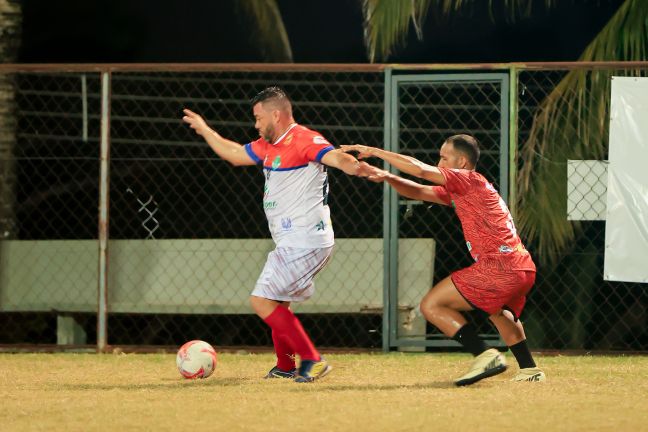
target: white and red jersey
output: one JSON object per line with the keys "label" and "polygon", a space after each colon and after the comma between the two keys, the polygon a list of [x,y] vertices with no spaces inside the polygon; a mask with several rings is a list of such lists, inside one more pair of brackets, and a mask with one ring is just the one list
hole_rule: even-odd
{"label": "white and red jersey", "polygon": [[507,206],[495,188],[482,175],[475,171],[459,169],[449,169],[438,167],[447,182],[444,186],[437,186],[433,188],[437,194],[446,204],[454,207],[462,226],[467,246],[475,262],[485,260],[497,261],[510,270],[536,270],[530,255],[524,247],[518,235],[511,215]]}
{"label": "white and red jersey", "polygon": [[254,161],[263,165],[265,177],[263,204],[272,237],[277,247],[316,248],[329,247],[334,244],[334,234],[331,224],[328,197],[329,186],[326,168],[320,161],[325,154],[334,148],[321,134],[300,125],[294,124],[273,144],[262,138],[245,145],[246,152]]}

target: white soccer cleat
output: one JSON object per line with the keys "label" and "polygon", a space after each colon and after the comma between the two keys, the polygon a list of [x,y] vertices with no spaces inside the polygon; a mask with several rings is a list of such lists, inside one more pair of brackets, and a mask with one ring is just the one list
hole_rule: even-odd
{"label": "white soccer cleat", "polygon": [[472,384],[484,379],[504,372],[507,367],[505,357],[497,349],[491,348],[482,353],[475,358],[469,371],[464,375],[454,381],[455,385],[460,386],[464,386]]}
{"label": "white soccer cleat", "polygon": [[520,382],[541,382],[546,381],[546,375],[542,370],[537,367],[533,367],[529,368],[524,368],[519,370],[518,374],[511,379],[511,381]]}

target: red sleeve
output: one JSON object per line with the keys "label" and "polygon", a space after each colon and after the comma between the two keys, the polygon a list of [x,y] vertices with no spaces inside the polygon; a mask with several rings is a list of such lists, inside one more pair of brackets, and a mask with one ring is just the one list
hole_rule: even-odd
{"label": "red sleeve", "polygon": [[444,186],[434,186],[430,189],[432,189],[438,197],[440,199],[445,203],[443,204],[450,206],[451,204],[451,198],[448,192]]}
{"label": "red sleeve", "polygon": [[266,141],[262,138],[247,144],[244,146],[247,153],[254,162],[258,164],[263,162],[266,152]]}
{"label": "red sleeve", "polygon": [[317,133],[313,132],[314,133],[303,134],[300,140],[301,152],[308,161],[320,162],[323,156],[334,148],[324,137]]}
{"label": "red sleeve", "polygon": [[440,172],[444,177],[446,181],[445,188],[448,192],[462,195],[468,192],[472,186],[473,171],[460,169],[453,169],[441,168],[439,167]]}

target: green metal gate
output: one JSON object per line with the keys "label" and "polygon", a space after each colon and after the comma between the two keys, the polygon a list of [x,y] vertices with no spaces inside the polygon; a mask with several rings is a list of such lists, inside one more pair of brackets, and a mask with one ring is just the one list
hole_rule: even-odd
{"label": "green metal gate", "polygon": [[[481,144],[481,157],[477,169],[491,181],[507,202],[508,197],[509,151],[509,73],[409,73],[402,71],[385,70],[385,148],[391,151],[405,153],[432,165],[437,163],[440,146],[448,136],[460,133],[475,135]],[[427,347],[452,347],[458,345],[427,324],[417,308],[421,298],[433,285],[453,271],[471,264],[459,222],[451,209],[399,197],[394,190],[386,186],[384,203],[385,257],[385,309],[383,342],[386,350],[395,347],[406,350],[423,350]],[[471,314],[482,333],[491,344],[499,344],[499,337],[486,318]]]}

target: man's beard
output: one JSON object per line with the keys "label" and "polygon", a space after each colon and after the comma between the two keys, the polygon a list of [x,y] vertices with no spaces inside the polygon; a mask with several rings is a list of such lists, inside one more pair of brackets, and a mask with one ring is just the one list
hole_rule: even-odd
{"label": "man's beard", "polygon": [[267,142],[272,143],[272,141],[274,134],[274,128],[270,127],[267,127],[261,134],[262,136]]}

